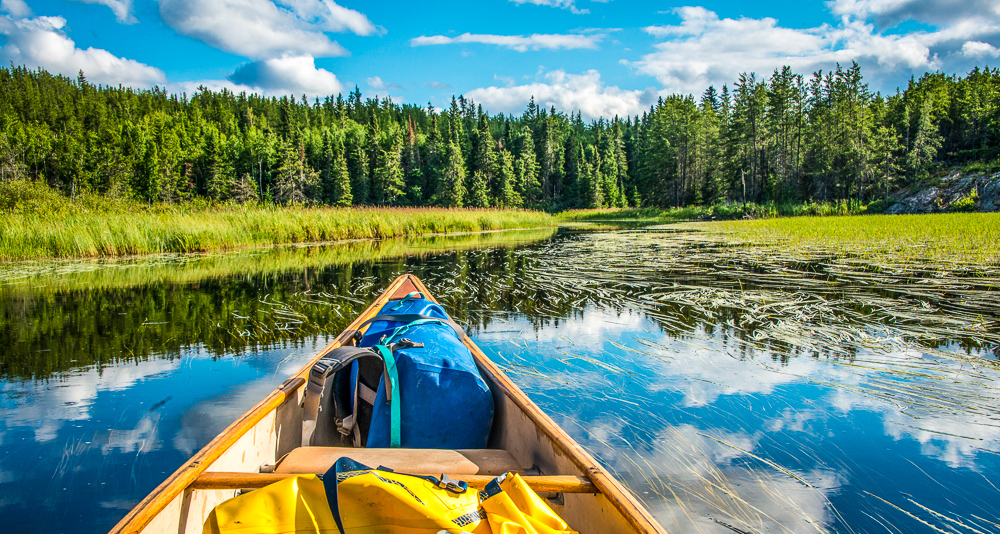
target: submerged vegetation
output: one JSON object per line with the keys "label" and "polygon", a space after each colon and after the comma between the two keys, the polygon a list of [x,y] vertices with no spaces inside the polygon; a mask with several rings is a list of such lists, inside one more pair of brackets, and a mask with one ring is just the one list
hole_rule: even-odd
{"label": "submerged vegetation", "polygon": [[379,208],[285,207],[250,205],[194,206],[146,205],[129,200],[84,195],[76,200],[67,199],[43,186],[21,182],[0,183],[0,213],[0,261],[49,257],[94,257],[220,250],[262,245],[381,238],[450,232],[471,232],[555,225],[551,216],[542,212],[515,210],[469,210],[434,208]]}

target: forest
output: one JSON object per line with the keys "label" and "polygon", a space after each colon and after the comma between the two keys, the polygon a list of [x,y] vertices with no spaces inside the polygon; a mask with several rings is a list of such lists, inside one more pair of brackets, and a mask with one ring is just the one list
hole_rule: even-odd
{"label": "forest", "polygon": [[928,72],[891,96],[870,91],[857,64],[805,76],[785,67],[764,78],[744,73],[730,86],[707,88],[702,95],[665,96],[640,115],[583,122],[580,113],[541,106],[531,99],[521,115],[490,114],[470,99],[454,97],[448,109],[394,103],[388,99],[364,99],[360,91],[322,98],[270,97],[201,88],[193,94],[168,94],[163,88],[139,89],[93,85],[81,71],[76,79],[21,67],[0,68],[0,182],[21,179],[44,183],[71,198],[83,193],[123,197],[150,203],[216,202],[346,206],[418,206],[564,209],[608,207],[678,207],[717,203],[878,202],[930,178],[939,165],[991,169],[1000,165],[1000,69],[975,68],[964,77]]}

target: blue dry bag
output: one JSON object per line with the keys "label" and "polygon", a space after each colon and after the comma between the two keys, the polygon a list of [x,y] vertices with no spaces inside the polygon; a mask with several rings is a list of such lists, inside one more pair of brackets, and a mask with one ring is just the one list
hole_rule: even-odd
{"label": "blue dry bag", "polygon": [[412,292],[407,298],[388,302],[367,325],[364,335],[356,335],[357,346],[337,349],[317,364],[310,376],[310,391],[323,391],[314,433],[308,423],[310,407],[307,393],[306,416],[307,422],[303,445],[352,445],[356,446],[455,449],[487,448],[494,408],[491,394],[462,338],[465,334],[449,319],[442,307]]}

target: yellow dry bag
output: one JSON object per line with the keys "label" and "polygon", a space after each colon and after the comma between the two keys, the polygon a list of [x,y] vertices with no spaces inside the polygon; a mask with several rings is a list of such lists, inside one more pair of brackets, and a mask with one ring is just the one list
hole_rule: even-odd
{"label": "yellow dry bag", "polygon": [[325,475],[298,475],[226,501],[213,509],[204,525],[203,534],[405,534],[469,533],[474,534],[575,534],[517,474],[506,474],[491,481],[482,493],[468,488],[465,482],[396,473],[384,468],[372,469],[347,458],[340,458]]}

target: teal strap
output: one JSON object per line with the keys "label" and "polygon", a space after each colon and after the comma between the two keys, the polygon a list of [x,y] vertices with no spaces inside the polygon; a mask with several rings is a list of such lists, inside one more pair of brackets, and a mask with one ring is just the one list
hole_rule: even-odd
{"label": "teal strap", "polygon": [[450,326],[450,321],[444,319],[434,318],[425,318],[414,320],[398,327],[388,336],[381,340],[381,344],[388,345],[407,332],[411,327],[423,324],[433,324],[435,323]]}
{"label": "teal strap", "polygon": [[399,309],[406,301],[411,299],[424,298],[419,292],[415,291],[410,293],[403,298],[399,300],[399,302],[389,309],[391,311],[395,311]]}
{"label": "teal strap", "polygon": [[374,346],[384,360],[387,374],[390,397],[390,447],[399,448],[401,444],[400,419],[401,419],[398,380],[398,372],[395,359],[388,347],[384,345],[380,344]]}

